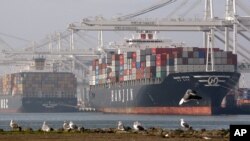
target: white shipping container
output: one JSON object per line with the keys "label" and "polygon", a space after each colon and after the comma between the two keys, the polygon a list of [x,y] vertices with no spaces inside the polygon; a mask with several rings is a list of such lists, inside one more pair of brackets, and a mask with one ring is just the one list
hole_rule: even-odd
{"label": "white shipping container", "polygon": [[[182,57],[185,58],[189,57],[188,56],[188,51],[183,51],[182,53]],[[183,48],[183,50],[185,49],[187,48]]]}
{"label": "white shipping container", "polygon": [[124,64],[124,69],[128,69],[128,65],[126,64]]}
{"label": "white shipping container", "polygon": [[194,70],[194,65],[188,65],[187,68],[188,73],[189,72],[193,72]]}
{"label": "white shipping container", "polygon": [[167,65],[166,67],[166,71],[170,72],[174,72],[175,68],[174,66],[169,66]]}
{"label": "white shipping container", "polygon": [[214,65],[214,70],[217,71],[224,71],[223,65]]}
{"label": "white shipping container", "polygon": [[157,66],[156,69],[157,72],[164,71],[166,71],[166,67],[164,66]]}
{"label": "white shipping container", "polygon": [[174,58],[174,64],[177,65],[182,65],[183,63],[183,62],[182,58]]}
{"label": "white shipping container", "polygon": [[89,85],[95,85],[95,81],[89,81]]}
{"label": "white shipping container", "polygon": [[125,75],[124,77],[124,81],[127,81],[128,80],[128,76]]}
{"label": "white shipping container", "polygon": [[193,47],[187,47],[188,51],[193,51]]}
{"label": "white shipping container", "polygon": [[186,48],[185,46],[183,49],[184,52],[187,52],[188,50],[187,46]]}
{"label": "white shipping container", "polygon": [[155,61],[150,61],[152,62],[146,62],[146,67],[155,66],[156,66],[156,65]]}
{"label": "white shipping container", "polygon": [[132,68],[132,74],[136,74],[136,68]]}
{"label": "white shipping container", "polygon": [[199,65],[199,58],[193,58],[193,64],[195,65]]}
{"label": "white shipping container", "polygon": [[216,51],[218,52],[214,52],[214,57],[217,58],[221,58],[222,56],[222,52],[220,51]]}
{"label": "white shipping container", "polygon": [[199,63],[197,64],[201,65],[205,64],[205,58],[199,58]]}
{"label": "white shipping container", "polygon": [[206,65],[197,65],[199,66],[199,70],[202,72],[204,72],[206,69]]}
{"label": "white shipping container", "polygon": [[225,64],[223,65],[227,64],[227,58],[221,58],[221,64]]}
{"label": "white shipping container", "polygon": [[222,63],[221,60],[221,58],[214,58],[214,62],[217,66],[218,63],[218,65]]}
{"label": "white shipping container", "polygon": [[102,58],[101,57],[98,61],[100,65],[101,64],[105,62],[102,62]]}

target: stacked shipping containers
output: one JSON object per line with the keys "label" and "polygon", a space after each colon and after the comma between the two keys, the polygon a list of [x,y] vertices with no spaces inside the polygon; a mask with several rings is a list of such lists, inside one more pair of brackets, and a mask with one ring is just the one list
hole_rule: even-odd
{"label": "stacked shipping containers", "polygon": [[2,88],[1,94],[4,95],[22,95],[25,97],[76,97],[76,89],[77,83],[76,78],[72,73],[62,72],[55,72],[57,73],[51,72],[22,72],[20,73],[7,74],[0,78],[1,83],[0,84]]}
{"label": "stacked shipping containers", "polygon": [[[206,48],[190,47],[185,48],[179,47],[175,48],[148,48],[139,50],[132,52],[126,52],[123,54],[108,54],[106,59],[97,59],[93,61],[89,71],[93,73],[92,74],[90,80],[90,85],[104,84],[108,82],[121,82],[129,80],[136,80],[152,78],[162,78],[166,77],[169,73],[193,72],[202,72],[206,70],[206,60],[207,52]],[[214,67],[215,71],[230,72],[236,71],[237,60],[237,56],[231,52],[226,52],[217,48],[213,48],[214,56]]]}

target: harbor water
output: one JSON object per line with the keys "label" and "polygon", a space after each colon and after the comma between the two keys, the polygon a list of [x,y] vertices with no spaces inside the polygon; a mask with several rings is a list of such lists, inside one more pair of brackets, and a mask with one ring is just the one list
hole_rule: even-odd
{"label": "harbor water", "polygon": [[117,122],[122,120],[124,124],[131,127],[134,121],[140,121],[146,128],[153,127],[158,127],[168,129],[176,129],[180,128],[180,119],[183,118],[187,122],[195,129],[202,129],[204,128],[209,130],[214,129],[228,129],[230,124],[250,124],[250,115],[231,115],[209,116],[198,116],[164,115],[141,115],[125,114],[127,115],[121,114],[107,114],[96,112],[90,113],[92,112],[81,112],[77,113],[0,113],[0,128],[6,131],[11,130],[9,126],[10,120],[14,120],[20,125],[24,128],[29,127],[35,130],[39,129],[42,125],[43,121],[47,121],[50,126],[55,129],[62,128],[63,122],[66,121],[72,121],[80,127],[89,128],[116,128]]}

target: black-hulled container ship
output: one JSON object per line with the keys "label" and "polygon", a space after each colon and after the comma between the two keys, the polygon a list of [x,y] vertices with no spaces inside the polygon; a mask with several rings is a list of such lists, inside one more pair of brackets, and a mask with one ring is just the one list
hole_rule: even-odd
{"label": "black-hulled container ship", "polygon": [[78,111],[77,107],[77,103],[76,90],[77,82],[76,78],[74,74],[69,72],[57,72],[41,70],[39,62],[36,62],[39,69],[35,71],[21,72],[2,75],[0,78],[0,112],[74,112]]}
{"label": "black-hulled container ship", "polygon": [[[178,47],[178,45],[172,45],[166,44],[161,40],[154,38],[154,34],[150,33],[140,33],[139,38],[126,40],[127,45],[124,45],[126,49],[115,52],[109,52],[104,58],[93,60],[90,70],[92,74],[90,80],[90,101],[92,105],[96,110],[109,113],[149,114],[169,114],[192,115],[206,115],[223,114],[222,102],[224,97],[233,89],[237,87],[240,75],[236,69],[238,56],[229,51],[224,51],[218,48],[211,49],[209,53],[206,48],[190,47]],[[179,102],[188,89],[196,91],[203,99],[199,101],[191,101],[179,106]]]}

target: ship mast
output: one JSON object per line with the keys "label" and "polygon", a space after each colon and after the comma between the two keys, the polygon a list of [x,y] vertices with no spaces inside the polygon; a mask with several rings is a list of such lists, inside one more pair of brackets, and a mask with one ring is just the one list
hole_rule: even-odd
{"label": "ship mast", "polygon": [[[206,71],[214,71],[214,56],[213,52],[214,42],[214,27],[211,27],[210,32],[208,33],[205,32],[204,35],[204,44],[207,49],[206,68]],[[205,19],[206,21],[211,20],[215,19],[214,18],[213,11],[213,0],[206,0],[205,5]]]}

